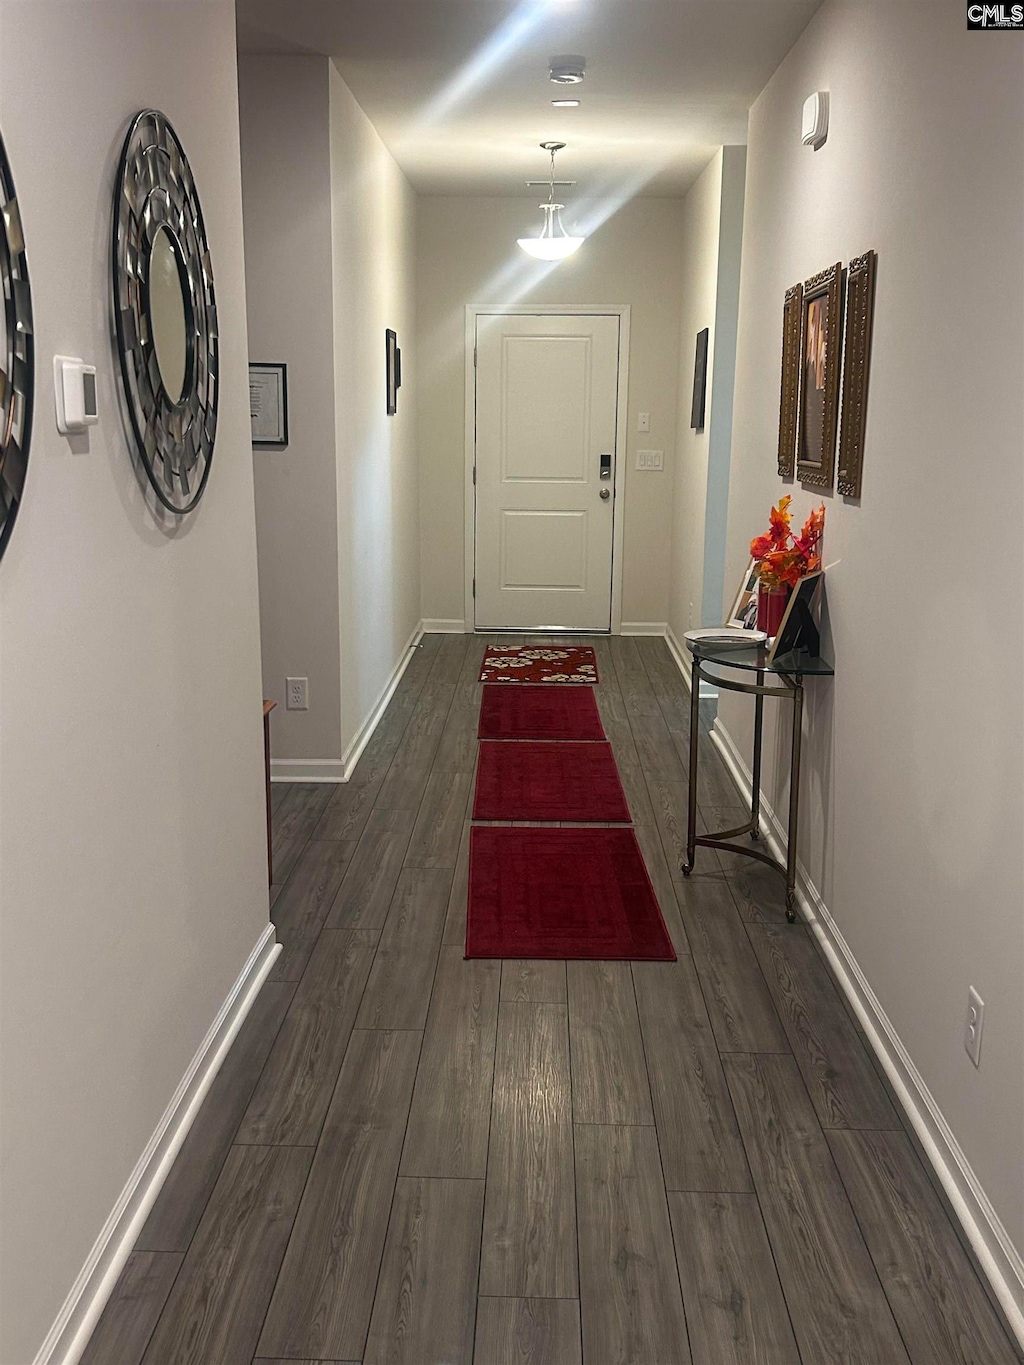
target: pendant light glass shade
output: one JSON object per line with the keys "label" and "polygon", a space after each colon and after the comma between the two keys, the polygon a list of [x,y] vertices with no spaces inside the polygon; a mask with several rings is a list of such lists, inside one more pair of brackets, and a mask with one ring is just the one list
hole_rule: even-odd
{"label": "pendant light glass shade", "polygon": [[537,259],[552,261],[565,259],[573,254],[583,243],[585,239],[580,236],[571,236],[567,234],[561,221],[560,211],[564,205],[549,203],[540,206],[545,214],[545,221],[541,234],[536,238],[518,238],[518,245],[527,253]]}
{"label": "pendant light glass shade", "polygon": [[541,143],[541,147],[550,153],[550,181],[548,202],[539,205],[546,217],[541,232],[538,237],[517,239],[520,247],[534,258],[547,261],[559,261],[572,255],[584,242],[584,237],[567,235],[561,220],[561,211],[564,205],[554,202],[555,182],[555,153],[563,149],[565,144],[556,142]]}

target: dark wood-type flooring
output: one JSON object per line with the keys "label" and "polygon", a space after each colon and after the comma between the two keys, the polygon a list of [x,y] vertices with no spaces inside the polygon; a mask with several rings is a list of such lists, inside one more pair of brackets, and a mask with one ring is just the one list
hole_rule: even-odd
{"label": "dark wood-type flooring", "polygon": [[[348,785],[275,785],[273,916],[283,950],[212,1087],[84,1356],[85,1365],[238,1365],[322,1362],[426,1365],[998,1365],[1018,1359],[808,930],[786,924],[780,879],[751,862],[701,849],[696,874],[686,882],[678,870],[685,832],[688,695],[663,640],[598,638],[598,701],[678,958],[677,963],[464,961],[469,809],[476,755],[482,637],[426,637]],[[700,815],[716,825],[734,813],[737,796],[705,735]]]}

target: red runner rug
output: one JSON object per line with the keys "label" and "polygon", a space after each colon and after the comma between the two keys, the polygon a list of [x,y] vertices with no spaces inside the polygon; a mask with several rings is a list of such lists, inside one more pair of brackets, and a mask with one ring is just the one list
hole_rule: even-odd
{"label": "red runner rug", "polygon": [[543,829],[485,826],[471,830],[466,956],[472,958],[596,959],[675,960],[676,955],[632,829]]}
{"label": "red runner rug", "polygon": [[551,684],[558,683],[593,684],[599,682],[595,651],[589,647],[567,646],[563,647],[531,646],[489,646],[485,654],[479,680],[483,682]]}
{"label": "red runner rug", "polygon": [[532,686],[506,687],[491,684],[484,686],[478,734],[481,739],[502,740],[605,740],[605,735],[593,690],[589,687],[567,687]]}
{"label": "red runner rug", "polygon": [[499,742],[481,741],[473,820],[556,821],[614,823],[629,823],[630,815],[610,744],[589,742]]}

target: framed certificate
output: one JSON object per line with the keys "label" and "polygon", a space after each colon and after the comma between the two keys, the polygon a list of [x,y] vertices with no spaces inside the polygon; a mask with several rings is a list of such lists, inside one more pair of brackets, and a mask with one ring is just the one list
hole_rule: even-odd
{"label": "framed certificate", "polygon": [[249,376],[251,436],[253,446],[285,447],[288,441],[287,366],[282,363],[249,363]]}

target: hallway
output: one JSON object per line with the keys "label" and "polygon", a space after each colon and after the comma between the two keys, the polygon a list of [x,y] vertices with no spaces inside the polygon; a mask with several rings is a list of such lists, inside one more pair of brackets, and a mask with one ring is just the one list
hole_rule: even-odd
{"label": "hallway", "polygon": [[[83,1358],[85,1365],[283,1365],[283,1361],[475,1365],[753,1365],[899,1365],[1000,1365],[1017,1359],[807,928],[786,925],[780,886],[772,874],[703,849],[693,879],[682,880],[689,696],[664,640],[598,637],[599,703],[644,852],[679,958],[676,963],[464,961],[469,816],[484,638],[426,635],[348,785],[275,785],[273,917],[283,949],[207,1098]],[[726,824],[737,794],[709,745],[701,818]]]}

